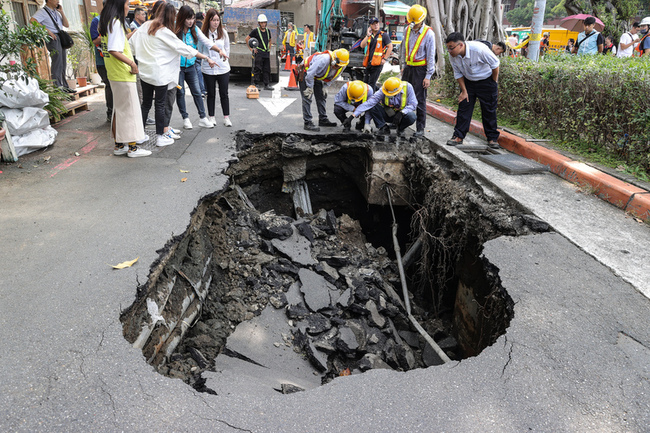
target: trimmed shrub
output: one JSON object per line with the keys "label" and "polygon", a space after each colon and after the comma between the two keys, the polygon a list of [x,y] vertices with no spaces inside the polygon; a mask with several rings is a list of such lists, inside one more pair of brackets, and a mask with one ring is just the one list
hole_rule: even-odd
{"label": "trimmed shrub", "polygon": [[[524,58],[502,58],[499,77],[499,93],[498,118],[513,123],[526,123],[532,130],[541,131],[546,136],[564,142],[575,142],[582,143],[640,167],[650,175],[650,62],[644,58],[630,58],[622,59],[606,56],[590,56],[550,55],[536,63]],[[446,97],[456,97],[460,91],[448,64],[442,88]]]}

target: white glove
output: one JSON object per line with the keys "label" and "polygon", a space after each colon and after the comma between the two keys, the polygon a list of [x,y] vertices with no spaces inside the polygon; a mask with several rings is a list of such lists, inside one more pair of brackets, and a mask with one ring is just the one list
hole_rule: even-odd
{"label": "white glove", "polygon": [[363,132],[366,133],[371,133],[372,131],[372,127],[370,123],[366,123],[363,128]]}
{"label": "white glove", "polygon": [[307,87],[303,92],[303,94],[306,98],[311,99],[313,95],[313,88],[311,87]]}

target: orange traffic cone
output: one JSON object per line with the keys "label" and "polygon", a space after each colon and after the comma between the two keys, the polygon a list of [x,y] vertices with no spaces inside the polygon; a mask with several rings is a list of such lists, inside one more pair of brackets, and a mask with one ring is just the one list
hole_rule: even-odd
{"label": "orange traffic cone", "polygon": [[284,69],[285,71],[289,71],[292,70],[292,63],[291,59],[292,57],[288,51],[286,55],[286,60]]}
{"label": "orange traffic cone", "polygon": [[287,90],[291,90],[296,91],[294,90],[299,90],[299,87],[297,83],[296,76],[296,66],[295,62],[291,65],[290,78],[289,85],[284,89]]}

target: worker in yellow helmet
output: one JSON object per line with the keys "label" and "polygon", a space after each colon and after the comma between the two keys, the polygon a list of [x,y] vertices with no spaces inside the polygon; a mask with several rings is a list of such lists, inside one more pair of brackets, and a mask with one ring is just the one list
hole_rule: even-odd
{"label": "worker in yellow helmet", "polygon": [[417,111],[416,136],[423,136],[427,114],[426,107],[427,91],[432,76],[435,71],[435,35],[432,29],[424,23],[428,11],[420,5],[411,6],[407,14],[407,21],[410,23],[405,33],[405,37],[401,47],[402,79],[412,84],[416,94],[418,102]]}
{"label": "worker in yellow helmet", "polygon": [[[335,97],[334,106],[334,115],[342,122],[345,133],[351,131],[351,124],[354,117],[352,114],[348,115],[347,113],[354,113],[357,107],[366,102],[374,94],[373,87],[366,83],[358,80],[344,84]],[[364,132],[368,133],[372,132],[371,120],[376,118],[380,113],[378,113],[379,107],[375,106],[370,109],[370,114],[361,116],[362,117],[356,126],[357,131],[363,129]]]}
{"label": "worker in yellow helmet", "polygon": [[[349,62],[349,52],[345,49],[338,49],[333,51],[317,52],[307,58],[301,66],[305,71],[303,80],[299,82],[299,86],[302,98],[302,106],[304,125],[304,129],[310,131],[320,131],[320,126],[327,127],[337,126],[335,122],[331,122],[327,117],[326,108],[326,102],[327,94],[323,87],[331,85],[331,82],[338,78]],[[319,126],[315,125],[312,120],[311,109],[312,96],[315,96],[319,117]]]}
{"label": "worker in yellow helmet", "polygon": [[413,87],[410,83],[403,81],[396,77],[391,77],[386,80],[381,88],[370,98],[355,109],[353,116],[358,117],[372,109],[374,107],[379,106],[378,114],[374,116],[379,135],[390,135],[390,130],[387,122],[393,123],[397,128],[397,136],[404,136],[404,130],[416,121],[416,109],[418,105],[418,101]]}

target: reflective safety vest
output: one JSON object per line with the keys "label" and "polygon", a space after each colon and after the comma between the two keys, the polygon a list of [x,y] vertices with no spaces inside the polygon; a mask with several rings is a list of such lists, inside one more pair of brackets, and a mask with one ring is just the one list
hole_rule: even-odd
{"label": "reflective safety vest", "polygon": [[364,83],[366,90],[363,97],[360,101],[355,101],[351,100],[348,96],[348,100],[347,101],[349,105],[357,106],[361,104],[366,102],[368,97],[368,88],[369,88],[368,84]]}
{"label": "reflective safety vest", "polygon": [[407,102],[407,82],[402,81],[401,89],[402,95],[399,107],[390,105],[390,101],[389,103],[391,97],[385,95],[384,106],[389,107],[399,111],[403,110],[406,106]]}
{"label": "reflective safety vest", "polygon": [[[374,51],[372,54],[371,66],[376,66],[381,65],[381,61],[385,52],[386,48],[382,45],[383,41],[383,36],[382,36],[384,32],[380,31],[377,36],[377,40]],[[367,50],[365,57],[363,61],[363,66],[366,67],[368,66],[368,60],[371,54],[369,50]],[[368,37],[367,47],[370,47],[372,36]]]}
{"label": "reflective safety vest", "polygon": [[[305,72],[307,72],[312,59],[317,55],[326,54],[330,55],[330,61],[328,65],[327,69],[324,75],[320,77],[315,76],[314,79],[326,82],[330,82],[338,77],[344,68],[336,66],[334,70],[332,70],[332,63],[334,63],[334,54],[329,51],[315,53],[308,58],[304,63],[305,67]],[[330,71],[334,74],[330,76]]]}
{"label": "reflective safety vest", "polygon": [[423,25],[422,30],[415,43],[412,50],[409,53],[409,42],[411,27],[409,26],[406,33],[405,41],[404,41],[406,49],[406,64],[410,66],[421,66],[426,65],[426,57],[418,60],[414,59],[417,53],[424,37],[429,30],[434,31],[426,25]]}
{"label": "reflective safety vest", "polygon": [[[287,43],[292,47],[296,47],[296,37],[297,33],[295,30],[291,30],[286,32],[282,42],[283,45]],[[289,38],[286,37],[289,36]]]}
{"label": "reflective safety vest", "polygon": [[[265,52],[269,52],[269,49],[265,42],[264,43],[264,39],[262,36],[262,32],[258,26],[257,30],[259,37],[259,43],[258,50]],[[268,29],[265,29],[265,34],[267,34],[269,42],[271,37]]]}

